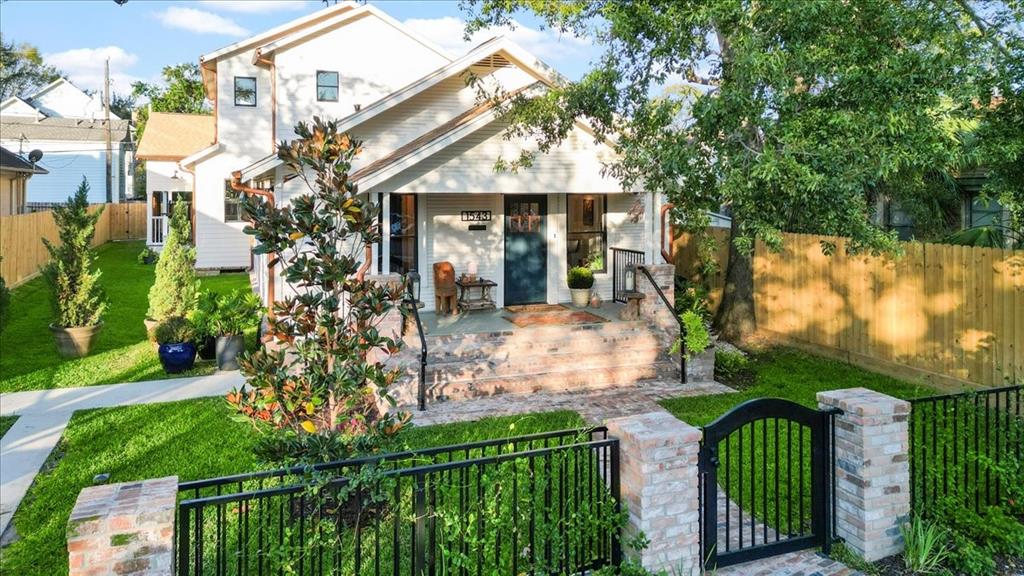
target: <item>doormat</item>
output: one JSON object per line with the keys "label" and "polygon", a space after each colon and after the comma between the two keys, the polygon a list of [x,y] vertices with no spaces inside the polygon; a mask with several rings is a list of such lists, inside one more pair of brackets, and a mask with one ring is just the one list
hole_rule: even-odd
{"label": "doormat", "polygon": [[506,311],[514,313],[527,313],[550,312],[570,311],[570,309],[560,304],[543,304],[512,305],[505,307]]}
{"label": "doormat", "polygon": [[604,318],[586,311],[576,311],[564,309],[560,311],[542,312],[533,312],[504,315],[503,318],[519,327],[550,325],[570,325],[603,323],[608,321]]}

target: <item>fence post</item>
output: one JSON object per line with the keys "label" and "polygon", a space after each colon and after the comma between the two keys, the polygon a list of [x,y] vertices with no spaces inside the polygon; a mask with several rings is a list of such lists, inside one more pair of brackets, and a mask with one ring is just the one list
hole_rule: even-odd
{"label": "fence post", "polygon": [[69,576],[82,576],[98,574],[144,573],[151,576],[171,576],[174,572],[174,541],[175,515],[178,480],[176,476],[141,481],[97,486],[82,489],[67,524],[67,546],[69,557]]}
{"label": "fence post", "polygon": [[426,573],[427,541],[426,528],[427,510],[425,490],[425,476],[422,472],[414,475],[414,515],[413,570],[413,576],[422,576]]}
{"label": "fence post", "polygon": [[844,413],[835,415],[835,485],[836,535],[844,540],[846,545],[865,560],[873,561],[901,552],[904,546],[900,528],[910,513],[909,440],[908,426],[910,403],[864,388],[818,392],[817,399],[821,409],[838,408]]}
{"label": "fence post", "polygon": [[698,455],[702,431],[675,418],[665,411],[643,414],[613,419],[606,422],[609,436],[619,439],[619,472],[622,500],[628,511],[627,539],[642,532],[650,542],[644,550],[630,552],[633,559],[654,572],[664,570],[676,576],[700,575]]}

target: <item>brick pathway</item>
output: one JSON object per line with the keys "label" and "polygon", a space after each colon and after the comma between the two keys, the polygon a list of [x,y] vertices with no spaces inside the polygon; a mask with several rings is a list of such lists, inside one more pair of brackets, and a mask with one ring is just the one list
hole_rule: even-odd
{"label": "brick pathway", "polygon": [[422,426],[480,419],[485,417],[560,410],[572,410],[578,412],[588,423],[599,424],[609,418],[654,411],[664,411],[657,402],[662,399],[734,392],[731,388],[715,382],[682,384],[678,382],[652,381],[631,386],[606,389],[570,392],[521,394],[508,394],[476,399],[434,403],[428,405],[424,412],[413,411],[413,423]]}
{"label": "brick pathway", "polygon": [[828,558],[813,550],[806,550],[781,555],[774,557],[721,568],[714,572],[715,576],[864,576],[861,572],[852,569],[841,563]]}

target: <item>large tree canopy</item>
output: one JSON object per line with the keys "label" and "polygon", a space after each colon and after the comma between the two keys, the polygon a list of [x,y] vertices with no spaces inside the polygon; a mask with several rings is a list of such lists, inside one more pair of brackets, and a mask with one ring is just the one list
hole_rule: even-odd
{"label": "large tree canopy", "polygon": [[19,45],[0,36],[0,102],[14,96],[22,97],[27,96],[49,83],[60,78],[61,74],[59,70],[53,66],[45,64],[37,48],[29,44],[25,43]]}
{"label": "large tree canopy", "polygon": [[162,71],[164,85],[136,82],[132,86],[133,90],[132,95],[133,100],[142,97],[148,99],[148,105],[138,108],[136,131],[137,138],[141,139],[148,117],[149,111],[202,114],[212,113],[207,105],[200,72],[198,65],[193,63],[183,63],[177,65],[165,66]]}
{"label": "large tree canopy", "polygon": [[[979,143],[985,134],[985,162],[1017,172],[1015,199],[1019,201],[1021,145],[1020,60],[1020,2],[986,5],[978,11],[964,0],[773,0],[769,2],[750,0],[469,0],[463,5],[472,15],[466,34],[491,25],[509,25],[518,11],[531,11],[554,29],[595,39],[605,50],[582,80],[567,83],[537,98],[515,97],[505,109],[512,134],[536,136],[541,154],[560,142],[580,117],[591,123],[600,138],[612,138],[620,157],[609,169],[628,188],[664,192],[674,205],[673,216],[679,225],[701,232],[707,224],[707,211],[727,204],[733,213],[733,247],[727,267],[726,289],[716,322],[727,338],[741,337],[754,328],[751,252],[755,238],[777,247],[785,230],[847,236],[854,250],[896,250],[895,235],[871,224],[872,201],[880,192],[921,209],[938,208],[935,189],[976,158],[981,148],[966,145],[975,131]],[[528,155],[498,164],[515,166],[531,161]],[[684,90],[662,91],[669,84],[684,85]]]}

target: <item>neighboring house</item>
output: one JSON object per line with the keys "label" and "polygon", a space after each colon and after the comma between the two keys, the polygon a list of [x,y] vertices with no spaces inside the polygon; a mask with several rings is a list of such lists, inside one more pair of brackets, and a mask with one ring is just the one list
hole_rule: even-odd
{"label": "neighboring house", "polygon": [[0,147],[0,216],[6,216],[20,214],[25,212],[27,182],[34,174],[48,174],[47,170],[5,148]]}
{"label": "neighboring house", "polygon": [[[58,79],[27,98],[11,97],[0,104],[0,145],[23,156],[32,150],[43,151],[45,159],[39,164],[50,171],[50,176],[32,188],[27,199],[29,207],[64,202],[73,193],[84,176],[90,184],[89,201],[95,203],[122,201],[131,190],[131,167],[133,160],[130,123],[111,113],[108,127],[100,98],[89,95],[65,79]],[[110,140],[111,175],[110,190],[107,189],[106,167],[108,128]]]}
{"label": "neighboring house", "polygon": [[193,205],[194,191],[192,174],[178,165],[179,161],[196,152],[210,146],[214,140],[214,115],[205,115],[151,112],[135,158],[140,161],[145,161],[146,177],[146,199],[149,210],[147,221],[147,244],[153,247],[161,247],[165,240],[172,208],[176,202],[188,203],[194,226],[195,215]]}

